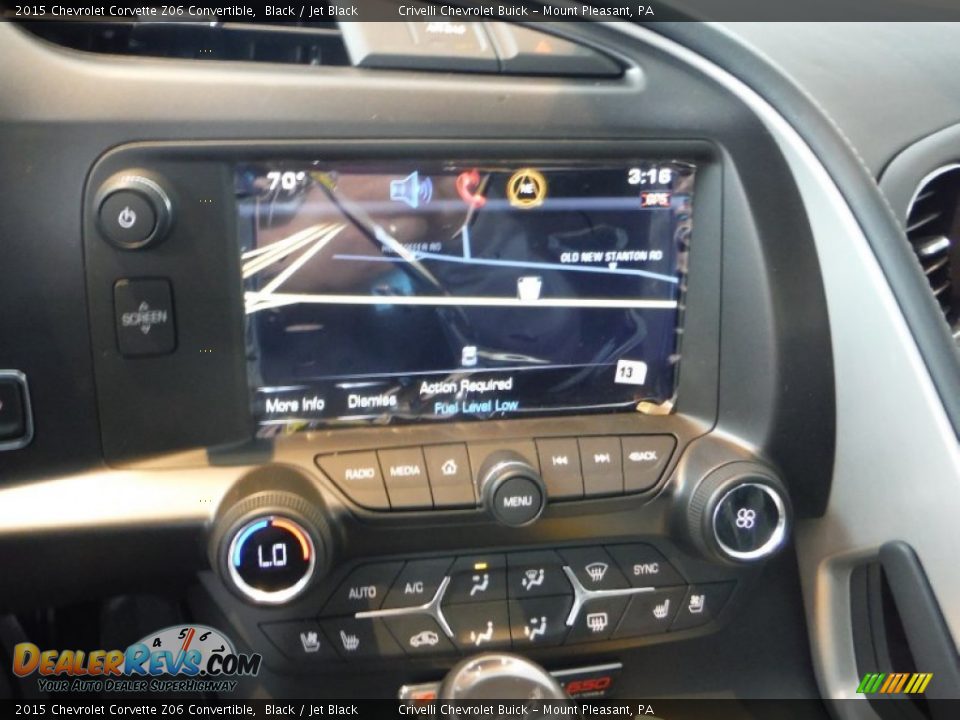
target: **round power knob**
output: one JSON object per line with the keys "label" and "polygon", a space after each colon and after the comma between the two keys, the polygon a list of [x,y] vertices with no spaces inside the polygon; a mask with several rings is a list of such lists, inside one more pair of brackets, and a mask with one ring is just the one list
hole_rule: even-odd
{"label": "round power knob", "polygon": [[547,497],[545,486],[537,470],[522,456],[516,452],[504,450],[492,453],[481,466],[479,476],[481,502],[498,521],[505,525],[517,527],[527,525],[535,521],[543,512]]}
{"label": "round power knob", "polygon": [[129,170],[112,175],[100,188],[94,199],[99,231],[105,239],[117,248],[128,250],[140,249],[159,243],[167,234],[171,226],[173,214],[173,204],[162,180],[153,173],[147,171]]}
{"label": "round power knob", "polygon": [[247,497],[227,511],[219,522],[211,547],[212,560],[226,584],[242,598],[253,603],[275,605],[289,602],[304,593],[315,579],[325,574],[330,564],[330,542],[325,519],[319,509],[297,494],[283,491],[269,491]]}
{"label": "round power knob", "polygon": [[787,539],[790,519],[790,503],[782,484],[768,468],[752,463],[733,463],[717,469],[706,476],[694,491],[687,513],[688,526],[693,541],[705,554],[716,556],[723,560],[740,563],[754,561],[773,555],[782,548]]}

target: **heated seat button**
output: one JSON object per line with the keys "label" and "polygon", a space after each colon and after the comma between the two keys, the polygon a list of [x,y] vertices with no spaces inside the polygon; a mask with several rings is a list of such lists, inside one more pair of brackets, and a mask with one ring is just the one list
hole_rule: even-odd
{"label": "heated seat button", "polygon": [[394,608],[420,606],[428,603],[432,600],[452,562],[450,558],[445,559],[413,561],[408,562],[395,581],[383,605],[384,608]]}
{"label": "heated seat button", "polygon": [[705,624],[717,617],[730,597],[734,587],[734,582],[702,584],[690,586],[686,596],[680,605],[677,615],[670,628],[671,631],[685,630]]}
{"label": "heated seat button", "polygon": [[566,621],[572,606],[572,596],[526,598],[521,600],[510,600],[509,605],[509,612],[511,623],[511,637],[515,648],[556,646],[562,643],[568,631]]}
{"label": "heated seat button", "polygon": [[609,554],[601,547],[580,548],[566,549],[560,551],[564,561],[572,570],[583,587],[588,591],[621,589],[628,588],[628,583]]}
{"label": "heated seat button", "polygon": [[344,660],[399,656],[403,652],[383,623],[377,619],[337,618],[320,622],[329,644]]}
{"label": "heated seat button", "polygon": [[476,505],[476,499],[473,479],[465,444],[449,444],[423,447],[423,451],[435,507],[439,508],[452,507],[472,507]]}
{"label": "heated seat button", "polygon": [[619,622],[628,603],[628,597],[597,597],[589,600],[581,607],[566,639],[566,643],[588,642],[605,640],[611,637]]}
{"label": "heated seat button", "polygon": [[174,351],[176,344],[176,335],[172,291],[169,281],[162,279],[121,279],[114,284],[114,307],[118,349],[123,356],[130,357],[164,355]]}
{"label": "heated seat button", "polygon": [[646,491],[656,485],[669,461],[676,445],[675,439],[671,436],[626,436],[621,438],[624,485],[625,492],[630,493]]}
{"label": "heated seat button", "polygon": [[357,568],[343,581],[329,600],[323,610],[323,615],[350,615],[359,612],[379,609],[387,595],[388,590],[402,567],[403,563],[399,561],[366,565]]}
{"label": "heated seat button", "polygon": [[489,555],[464,557],[458,558],[450,570],[451,580],[445,593],[443,605],[505,599],[507,595],[506,588],[506,564],[504,555],[493,554]]}
{"label": "heated seat button", "polygon": [[315,620],[305,619],[261,624],[260,628],[283,655],[294,661],[306,663],[311,663],[335,660],[337,656],[333,646],[324,635],[319,624]]}
{"label": "heated seat button", "polygon": [[384,620],[391,633],[407,655],[425,655],[454,652],[454,647],[432,616],[418,613],[385,618]]}
{"label": "heated seat button", "polygon": [[616,437],[589,437],[579,439],[579,446],[586,497],[621,494],[624,488],[620,439]]}
{"label": "heated seat button", "polygon": [[680,575],[658,551],[650,545],[642,544],[628,544],[622,545],[607,546],[606,549],[614,559],[633,587],[657,587],[686,584],[684,580]]}
{"label": "heated seat button", "polygon": [[358,452],[320,456],[316,461],[321,470],[353,501],[364,507],[372,509],[389,509],[390,507],[376,454],[372,452]]}
{"label": "heated seat button", "polygon": [[157,215],[153,207],[146,197],[139,192],[131,190],[120,190],[107,196],[99,208],[98,216],[101,232],[112,244],[124,248],[136,248],[146,243],[153,233],[157,223]]}
{"label": "heated seat button", "polygon": [[461,651],[480,652],[491,649],[499,649],[509,647],[511,637],[507,603],[503,601],[470,603],[445,607],[444,613],[454,634],[454,642]]}
{"label": "heated seat button", "polygon": [[510,598],[520,598],[572,594],[572,589],[569,580],[563,571],[561,558],[551,550],[541,552],[511,553],[507,555],[508,569],[508,593]]}
{"label": "heated seat button", "polygon": [[542,477],[547,488],[548,495],[551,500],[583,497],[584,491],[583,479],[581,474],[580,457],[577,440],[572,438],[562,438],[558,439],[542,439],[536,441]]}
{"label": "heated seat button", "polygon": [[669,629],[679,609],[686,592],[685,587],[676,587],[663,590],[641,593],[633,596],[614,637],[622,638],[654,634],[664,632]]}
{"label": "heated seat button", "polygon": [[405,448],[395,450],[379,451],[378,455],[391,507],[397,509],[431,508],[433,504],[423,454],[419,448]]}

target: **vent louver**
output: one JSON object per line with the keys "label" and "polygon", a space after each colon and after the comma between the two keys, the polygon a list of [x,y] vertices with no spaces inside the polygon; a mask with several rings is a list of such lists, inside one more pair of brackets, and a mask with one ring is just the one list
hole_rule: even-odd
{"label": "vent louver", "polygon": [[261,24],[228,22],[163,22],[151,20],[116,21],[49,21],[20,23],[24,29],[50,42],[73,49],[94,53],[216,61],[237,61],[336,66],[350,65],[339,29],[334,22],[298,22]]}
{"label": "vent louver", "polygon": [[907,236],[918,258],[936,299],[953,331],[954,339],[960,342],[960,252],[958,246],[960,239],[960,164],[953,164],[941,168],[927,176],[921,183],[909,208],[906,223]]}

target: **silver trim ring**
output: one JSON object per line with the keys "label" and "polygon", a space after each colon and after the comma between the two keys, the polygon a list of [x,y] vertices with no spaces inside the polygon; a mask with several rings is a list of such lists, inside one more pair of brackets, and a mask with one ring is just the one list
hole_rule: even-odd
{"label": "silver trim ring", "polygon": [[[304,528],[302,524],[291,518],[280,515],[273,514],[257,517],[244,524],[233,533],[233,537],[230,543],[225,561],[227,565],[228,574],[236,589],[249,599],[260,604],[278,605],[288,602],[303,592],[313,577],[316,565],[316,548],[310,533]],[[307,570],[301,579],[290,587],[276,591],[265,591],[251,586],[241,577],[232,560],[236,549],[238,540],[248,528],[265,520],[270,521],[276,519],[281,519],[294,525],[303,533],[309,546],[310,558]]]}
{"label": "silver trim ring", "polygon": [[[772,554],[782,545],[786,535],[786,527],[787,521],[785,504],[779,494],[766,484],[751,482],[737,484],[726,491],[717,502],[712,513],[711,524],[714,539],[722,551],[731,558],[738,560],[755,560]],[[718,513],[725,500],[733,493],[742,489],[751,487],[758,488],[774,501],[778,514],[778,520],[773,532],[768,540],[760,547],[751,551],[741,551],[733,550],[723,543],[717,530]]]}

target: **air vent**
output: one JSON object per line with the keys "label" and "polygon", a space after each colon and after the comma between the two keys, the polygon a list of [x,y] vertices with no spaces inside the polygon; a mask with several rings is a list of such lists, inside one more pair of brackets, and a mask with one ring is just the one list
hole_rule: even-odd
{"label": "air vent", "polygon": [[955,340],[960,341],[960,247],[960,164],[953,164],[941,168],[927,176],[921,183],[909,208],[906,223],[907,236],[919,260],[933,292],[953,332]]}
{"label": "air vent", "polygon": [[21,23],[24,29],[50,42],[73,49],[94,53],[216,61],[238,61],[334,66],[350,65],[339,29],[334,22],[299,22],[260,24],[211,21],[207,22],[167,22],[134,19],[126,21],[50,21]]}

